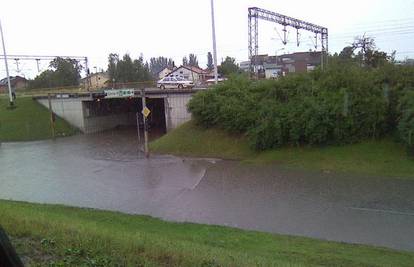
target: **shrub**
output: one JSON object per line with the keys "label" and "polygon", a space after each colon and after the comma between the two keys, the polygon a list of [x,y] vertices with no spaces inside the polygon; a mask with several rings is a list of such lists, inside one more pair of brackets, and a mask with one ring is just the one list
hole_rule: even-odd
{"label": "shrub", "polygon": [[398,125],[398,129],[399,135],[401,139],[407,146],[409,154],[414,155],[414,90],[411,89],[406,91],[404,95],[401,99],[401,103],[400,105],[402,113],[401,119],[399,121]]}
{"label": "shrub", "polygon": [[[188,107],[196,122],[207,127],[220,127],[231,132],[246,133],[254,147],[259,150],[273,148],[289,144],[299,145],[306,144],[314,145],[354,143],[367,138],[377,138],[394,130],[400,117],[399,131],[407,137],[413,124],[412,109],[402,106],[412,107],[410,99],[398,106],[400,97],[406,90],[402,88],[414,82],[414,78],[406,78],[405,75],[412,73],[410,69],[387,65],[381,70],[363,68],[357,65],[349,63],[334,64],[324,72],[317,70],[309,74],[291,75],[275,80],[266,80],[253,82],[244,77],[234,77],[226,82],[210,90],[196,94],[190,102]],[[400,69],[406,74],[401,76]],[[402,109],[405,115],[401,117]]]}

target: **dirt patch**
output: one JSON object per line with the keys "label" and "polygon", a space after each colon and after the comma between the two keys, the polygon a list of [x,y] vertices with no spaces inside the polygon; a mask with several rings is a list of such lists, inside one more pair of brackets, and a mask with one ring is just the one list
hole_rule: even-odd
{"label": "dirt patch", "polygon": [[57,256],[53,255],[42,246],[42,240],[37,240],[27,237],[17,237],[11,236],[10,238],[12,243],[25,266],[40,265],[49,263],[58,260]]}

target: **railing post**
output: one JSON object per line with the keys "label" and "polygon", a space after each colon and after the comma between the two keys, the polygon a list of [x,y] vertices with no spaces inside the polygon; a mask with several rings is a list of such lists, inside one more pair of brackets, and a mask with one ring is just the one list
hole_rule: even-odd
{"label": "railing post", "polygon": [[52,134],[52,138],[55,139],[55,118],[52,108],[51,98],[51,94],[49,92],[48,94],[48,103],[50,115],[50,123]]}

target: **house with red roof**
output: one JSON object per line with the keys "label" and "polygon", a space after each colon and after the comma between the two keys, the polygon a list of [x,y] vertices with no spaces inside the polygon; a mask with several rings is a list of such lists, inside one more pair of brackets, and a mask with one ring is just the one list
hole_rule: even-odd
{"label": "house with red roof", "polygon": [[209,78],[211,74],[211,70],[205,70],[198,67],[192,66],[185,66],[183,65],[179,67],[170,72],[167,76],[172,77],[178,77],[193,81],[195,85],[196,84],[200,84],[204,82]]}

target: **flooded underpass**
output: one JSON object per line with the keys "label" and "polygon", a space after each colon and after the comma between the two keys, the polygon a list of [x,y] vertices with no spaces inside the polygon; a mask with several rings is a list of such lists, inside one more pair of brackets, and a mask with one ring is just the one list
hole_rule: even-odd
{"label": "flooded underpass", "polygon": [[[138,126],[142,132],[144,127],[142,109],[143,111],[142,98],[129,97],[127,98],[111,98],[107,99],[103,98],[97,98],[92,101],[83,101],[85,116],[83,127],[83,132],[88,133],[93,133],[106,132],[120,128],[129,128],[138,130]],[[165,134],[167,130],[165,113],[164,98],[146,98],[146,107],[151,111],[147,117],[148,129],[157,136]]]}
{"label": "flooded underpass", "polygon": [[136,130],[128,128],[118,130],[45,141],[16,143],[3,143],[0,148],[0,198],[41,203],[61,204],[118,211],[135,214],[144,214],[170,220],[224,225],[255,230],[312,237],[330,240],[377,245],[406,250],[414,250],[414,181],[410,180],[332,174],[289,170],[276,166],[254,166],[234,161],[182,158],[163,155],[153,155],[147,160],[141,152]]}

